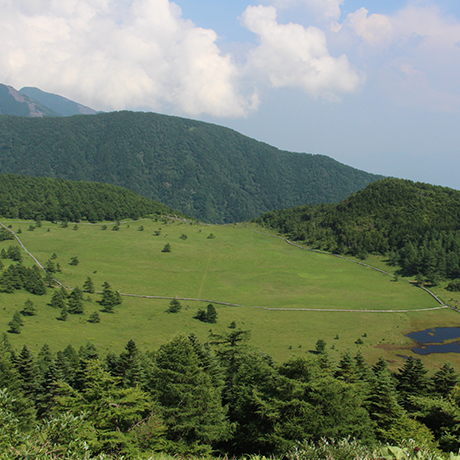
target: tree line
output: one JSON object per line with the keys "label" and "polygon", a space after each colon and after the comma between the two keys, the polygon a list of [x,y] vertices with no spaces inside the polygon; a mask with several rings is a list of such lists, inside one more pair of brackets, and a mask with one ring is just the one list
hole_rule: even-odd
{"label": "tree line", "polygon": [[[76,458],[88,458],[92,455],[123,455],[127,458],[147,458],[155,452],[189,455],[219,454],[228,456],[247,454],[283,455],[295,446],[297,441],[317,442],[324,438],[353,437],[369,447],[380,441],[395,444],[412,437],[418,445],[450,451],[459,450],[460,391],[459,376],[450,364],[446,363],[430,377],[420,359],[409,358],[397,372],[391,372],[382,358],[371,367],[360,353],[344,352],[336,363],[321,343],[313,351],[279,364],[268,355],[249,345],[250,332],[234,328],[223,334],[211,334],[204,344],[194,334],[177,336],[156,350],[142,352],[131,339],[121,353],[104,356],[91,344],[75,349],[70,345],[54,354],[46,343],[35,356],[26,345],[19,351],[12,348],[5,334],[0,344],[0,447],[6,452],[39,449],[47,443],[57,452],[73,452]],[[41,433],[40,446],[34,433]]]}
{"label": "tree line", "polygon": [[[105,220],[110,221],[127,218],[137,219],[151,215],[174,215],[185,217],[185,215],[166,206],[121,187],[100,183],[23,176],[11,174],[2,174],[0,178],[0,216],[7,218],[32,219],[38,222],[44,220],[53,222],[60,221],[78,222],[82,221],[97,222]],[[2,232],[0,239],[4,237]]]}
{"label": "tree line", "polygon": [[454,279],[460,277],[460,192],[449,188],[398,179],[390,178],[375,182],[338,204],[307,206],[269,212],[253,221],[275,229],[296,241],[302,241],[313,247],[339,254],[347,254],[365,259],[368,253],[386,255],[389,263],[400,267],[400,274],[407,276],[419,275],[420,279],[436,285],[441,279]]}

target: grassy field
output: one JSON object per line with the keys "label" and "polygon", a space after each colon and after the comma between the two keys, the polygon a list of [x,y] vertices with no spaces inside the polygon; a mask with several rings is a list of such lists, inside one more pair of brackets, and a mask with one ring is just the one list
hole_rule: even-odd
{"label": "grassy field", "polygon": [[[438,305],[432,297],[401,279],[396,282],[389,276],[339,258],[300,250],[279,239],[257,233],[258,228],[248,225],[214,226],[152,221],[122,222],[118,231],[112,231],[113,223],[104,231],[101,224],[78,224],[76,231],[72,223],[65,229],[56,224],[45,223],[34,231],[27,231],[31,222],[4,221],[3,223],[23,230],[19,236],[27,248],[43,264],[55,253],[62,270],[56,277],[67,286],[81,286],[89,275],[99,290],[105,280],[122,293],[203,299],[244,305],[237,307],[214,304],[218,312],[218,324],[205,324],[193,318],[198,308],[206,308],[207,302],[183,301],[183,310],[177,314],[166,313],[169,300],[124,297],[123,303],[114,314],[101,313],[101,323],[93,324],[86,321],[92,312],[101,308],[97,302],[99,295],[90,295],[85,303],[85,315],[71,317],[65,322],[55,320],[59,312],[48,306],[53,291],[40,298],[19,290],[14,294],[0,294],[0,331],[6,331],[14,311],[21,309],[26,299],[31,297],[38,309],[37,316],[26,318],[21,334],[8,334],[10,340],[17,348],[26,343],[36,350],[46,341],[54,350],[65,348],[70,343],[77,347],[91,341],[105,354],[109,350],[120,352],[129,339],[134,339],[141,349],[154,349],[177,334],[194,332],[204,341],[210,332],[224,332],[233,320],[239,328],[252,330],[251,343],[281,361],[313,350],[317,339],[324,339],[331,354],[337,356],[344,351],[360,349],[372,361],[383,355],[396,366],[403,364],[398,354],[409,356],[411,342],[403,334],[429,327],[459,324],[460,316],[452,310],[417,312],[412,310],[434,307]],[[446,359],[445,355],[431,355],[423,358],[433,368]],[[390,310],[411,312],[385,313],[370,313],[365,310]],[[371,258],[365,263],[385,267],[380,259]],[[450,354],[447,359],[460,366],[460,358]],[[68,264],[74,255],[81,261],[76,267]],[[290,308],[283,311],[258,309],[253,307]],[[171,245],[172,252],[161,252],[167,242]],[[0,242],[0,248],[7,248],[12,241]],[[324,309],[338,309],[343,311],[330,313]],[[32,260],[27,257],[25,264],[32,264]],[[301,311],[305,308],[324,311]],[[354,344],[360,337],[362,345]]]}

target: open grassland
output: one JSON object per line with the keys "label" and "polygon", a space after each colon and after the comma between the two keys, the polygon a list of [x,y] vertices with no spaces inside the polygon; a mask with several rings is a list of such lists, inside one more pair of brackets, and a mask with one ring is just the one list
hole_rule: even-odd
{"label": "open grassland", "polygon": [[[317,339],[324,339],[332,355],[336,356],[346,350],[361,350],[372,361],[383,355],[397,365],[403,363],[398,354],[409,356],[411,342],[403,333],[428,327],[459,325],[460,316],[452,310],[412,311],[439,306],[432,297],[401,279],[395,282],[391,277],[360,265],[331,256],[301,250],[279,239],[253,232],[258,228],[248,225],[213,226],[148,220],[122,222],[118,231],[112,231],[113,223],[104,231],[101,224],[71,224],[65,229],[56,224],[45,223],[34,231],[27,231],[31,223],[3,220],[4,224],[23,229],[19,236],[27,248],[43,265],[55,252],[62,271],[55,277],[67,286],[82,286],[87,277],[91,277],[98,291],[105,280],[122,293],[156,296],[203,299],[243,305],[239,307],[214,304],[218,313],[217,324],[203,323],[193,318],[198,308],[206,308],[207,303],[182,300],[183,309],[179,314],[166,313],[169,300],[126,297],[113,314],[101,313],[101,323],[93,324],[88,322],[89,315],[100,308],[97,294],[87,296],[84,315],[72,316],[65,322],[55,320],[60,313],[49,306],[52,290],[40,298],[19,290],[14,294],[0,294],[0,330],[5,332],[15,310],[21,310],[26,299],[31,298],[38,308],[37,316],[26,318],[21,334],[9,334],[10,341],[18,347],[25,343],[36,349],[46,342],[55,350],[64,348],[70,343],[77,346],[90,342],[95,344],[104,354],[109,351],[119,352],[133,338],[141,349],[155,349],[178,333],[196,333],[200,339],[206,340],[210,330],[217,333],[228,331],[228,326],[233,320],[239,328],[252,330],[251,344],[281,360],[313,350]],[[436,366],[446,356],[433,355],[422,358],[431,366]],[[413,312],[383,313],[366,313],[366,310],[409,310]],[[370,260],[365,262],[383,268],[381,260]],[[272,308],[290,308],[282,311],[253,308],[258,306]],[[75,266],[68,264],[75,255],[81,262]],[[449,361],[460,364],[460,359],[449,354]],[[171,252],[161,252],[167,242],[171,245]],[[0,242],[0,248],[7,248],[13,241]],[[343,311],[329,313],[326,309],[338,309]],[[25,264],[32,264],[31,258],[25,257]],[[324,311],[304,311],[300,309],[319,309]],[[363,345],[354,344],[360,338]]]}

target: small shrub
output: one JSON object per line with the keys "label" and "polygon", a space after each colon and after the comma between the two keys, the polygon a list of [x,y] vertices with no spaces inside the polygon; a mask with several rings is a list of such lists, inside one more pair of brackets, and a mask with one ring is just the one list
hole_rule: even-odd
{"label": "small shrub", "polygon": [[168,243],[167,243],[162,250],[162,252],[171,252],[171,245]]}
{"label": "small shrub", "polygon": [[172,313],[177,313],[181,310],[182,306],[178,300],[176,299],[172,299],[170,303],[167,312]]}
{"label": "small shrub", "polygon": [[88,322],[93,323],[100,323],[100,316],[98,312],[96,311],[89,316]]}
{"label": "small shrub", "polygon": [[456,280],[452,281],[447,285],[446,290],[453,292],[460,292],[460,282],[459,280]]}

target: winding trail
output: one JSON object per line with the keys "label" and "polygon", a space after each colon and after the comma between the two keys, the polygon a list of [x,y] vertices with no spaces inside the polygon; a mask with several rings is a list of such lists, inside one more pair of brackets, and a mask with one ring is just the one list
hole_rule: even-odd
{"label": "winding trail", "polygon": [[[274,307],[251,306],[207,299],[164,296],[155,296],[124,293],[118,292],[122,296],[139,298],[172,300],[175,299],[185,301],[196,301],[243,308],[251,308],[272,311],[297,311],[320,312],[330,312],[339,313],[343,312],[352,313],[399,313],[422,312],[444,309],[449,308],[457,312],[455,308],[447,305],[437,296],[432,292],[426,288],[418,285],[415,282],[408,280],[408,282],[422,289],[431,295],[441,306],[420,309],[394,310],[342,309],[324,308],[320,309],[304,308]],[[393,274],[361,262],[328,252],[304,247],[300,245],[290,241],[286,238],[257,231],[251,230],[252,232],[282,240],[291,245],[303,250],[334,256],[363,266],[377,271],[394,278]],[[29,255],[42,271],[46,273],[45,269],[33,254],[29,252],[15,232],[0,222],[0,226],[10,232],[23,249],[27,255]],[[54,278],[53,279],[58,285],[72,291],[73,288],[66,286],[58,280]],[[206,276],[206,270],[202,281],[203,283]],[[103,291],[96,291],[97,294]]]}

